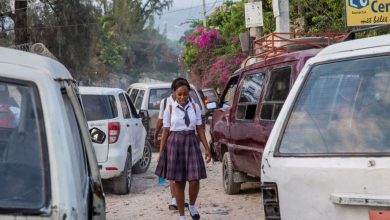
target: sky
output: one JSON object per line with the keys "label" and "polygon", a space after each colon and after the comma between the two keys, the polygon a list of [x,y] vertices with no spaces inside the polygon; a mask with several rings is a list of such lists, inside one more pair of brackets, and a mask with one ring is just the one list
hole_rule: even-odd
{"label": "sky", "polygon": [[[160,17],[156,16],[156,28],[157,26],[162,34],[165,24],[167,29],[167,38],[174,40],[179,40],[181,36],[183,36],[184,32],[189,29],[189,25],[192,20],[197,19],[195,20],[202,19],[203,13],[202,0],[174,0],[172,6],[169,10],[165,10],[163,15]],[[215,8],[223,3],[223,0],[205,0],[207,14],[210,14]]]}

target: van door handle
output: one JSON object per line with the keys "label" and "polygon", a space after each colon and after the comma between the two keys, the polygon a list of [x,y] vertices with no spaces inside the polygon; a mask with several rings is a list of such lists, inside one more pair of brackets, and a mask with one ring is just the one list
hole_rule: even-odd
{"label": "van door handle", "polygon": [[229,118],[230,114],[225,114],[225,118],[227,126],[229,125]]}
{"label": "van door handle", "polygon": [[125,125],[128,127],[130,127],[130,125],[128,124]]}
{"label": "van door handle", "polygon": [[138,126],[138,123],[135,123],[136,126]]}

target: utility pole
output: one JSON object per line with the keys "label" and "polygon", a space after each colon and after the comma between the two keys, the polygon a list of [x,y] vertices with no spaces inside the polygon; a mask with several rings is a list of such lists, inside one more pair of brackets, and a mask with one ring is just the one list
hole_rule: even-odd
{"label": "utility pole", "polygon": [[[251,38],[261,37],[262,35],[262,31],[263,33],[262,27],[251,27],[249,31],[249,34]],[[248,2],[251,3],[260,1],[258,0],[249,0]]]}
{"label": "utility pole", "polygon": [[206,9],[205,0],[201,0],[203,1],[203,27],[206,28],[207,26],[206,13]]}
{"label": "utility pole", "polygon": [[290,32],[290,26],[289,7],[289,2],[284,0],[272,0],[273,8],[273,13],[276,20],[276,32]]}
{"label": "utility pole", "polygon": [[28,5],[27,0],[15,0],[14,4],[15,12],[14,22],[15,36],[15,45],[29,43],[29,36],[27,26],[27,7]]}

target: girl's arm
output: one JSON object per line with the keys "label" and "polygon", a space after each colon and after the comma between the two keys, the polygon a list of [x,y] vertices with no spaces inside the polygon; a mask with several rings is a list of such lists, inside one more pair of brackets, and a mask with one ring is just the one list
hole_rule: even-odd
{"label": "girl's arm", "polygon": [[206,136],[205,133],[204,126],[202,125],[197,125],[196,128],[199,138],[205,149],[205,157],[206,163],[209,163],[211,161],[210,148],[207,142]]}

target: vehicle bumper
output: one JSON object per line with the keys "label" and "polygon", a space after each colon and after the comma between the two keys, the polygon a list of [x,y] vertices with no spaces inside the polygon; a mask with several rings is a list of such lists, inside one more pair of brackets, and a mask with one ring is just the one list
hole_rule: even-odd
{"label": "vehicle bumper", "polygon": [[[101,177],[103,179],[108,179],[120,176],[122,174],[126,160],[126,155],[123,151],[110,149],[109,152],[108,159],[106,162],[102,163],[98,163],[99,168]],[[115,170],[111,168],[116,168]]]}

